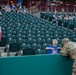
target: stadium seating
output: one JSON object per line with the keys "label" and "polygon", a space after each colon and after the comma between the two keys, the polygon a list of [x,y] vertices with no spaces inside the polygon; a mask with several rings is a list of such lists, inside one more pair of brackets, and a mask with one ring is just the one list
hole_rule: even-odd
{"label": "stadium seating", "polygon": [[26,48],[31,48],[40,49],[40,52],[43,52],[43,49],[48,46],[51,45],[52,41],[52,39],[57,39],[59,42],[59,44],[57,45],[62,46],[61,44],[61,40],[66,37],[71,38],[69,39],[76,42],[76,33],[73,31],[63,28],[60,26],[55,25],[47,21],[42,20],[44,19],[38,18],[28,13],[26,14],[14,12],[9,12],[11,13],[7,12],[4,12],[3,17],[0,23],[0,24],[2,28],[2,42],[0,42],[0,46],[5,46],[6,44],[10,44],[19,43],[20,45],[20,49],[23,50],[28,49]]}
{"label": "stadium seating", "polygon": [[[59,16],[62,15],[62,20],[59,20],[58,18],[58,25],[64,27],[68,28],[72,30],[74,30],[75,27],[76,29],[76,23],[75,18],[72,20],[65,20],[64,17],[66,15],[70,16],[69,15],[71,14],[67,13],[69,14],[61,13],[57,13]],[[49,21],[52,21],[53,17],[53,15],[54,13],[41,12],[40,15],[41,18]],[[73,15],[76,17],[74,13]]]}

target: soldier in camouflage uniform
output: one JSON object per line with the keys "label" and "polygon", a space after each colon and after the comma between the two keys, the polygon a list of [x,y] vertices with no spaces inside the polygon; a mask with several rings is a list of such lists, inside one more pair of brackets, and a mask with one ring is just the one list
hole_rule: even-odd
{"label": "soldier in camouflage uniform", "polygon": [[70,39],[66,38],[64,38],[62,41],[63,47],[60,53],[61,55],[66,56],[70,56],[70,58],[72,58],[74,60],[73,69],[72,75],[76,75],[76,42],[72,42],[68,40]]}

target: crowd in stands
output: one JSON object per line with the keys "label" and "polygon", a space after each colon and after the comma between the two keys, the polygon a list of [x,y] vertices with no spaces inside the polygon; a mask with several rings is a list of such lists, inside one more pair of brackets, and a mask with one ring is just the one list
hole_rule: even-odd
{"label": "crowd in stands", "polygon": [[68,14],[70,15],[66,14],[63,16],[64,15],[59,15],[57,18],[56,16],[57,20],[56,20],[59,26],[60,23],[60,26],[65,26],[63,27],[69,28],[75,31],[76,31],[76,25],[75,21],[76,19],[75,14]]}
{"label": "crowd in stands", "polygon": [[24,6],[20,6],[19,4],[15,5],[13,2],[11,5],[7,4],[8,5],[0,5],[0,11],[11,12],[15,11],[18,12],[28,13],[28,9]]}
{"label": "crowd in stands", "polygon": [[76,20],[75,22],[76,18],[76,14],[74,13],[57,13],[57,11],[53,12],[55,13],[49,12],[51,13],[44,12],[44,14],[42,13],[43,16],[40,17],[46,20],[48,20],[52,22],[57,25],[65,27],[76,31]]}
{"label": "crowd in stands", "polygon": [[74,20],[75,19],[75,15],[73,14],[68,14],[70,15],[66,14],[63,16],[62,14],[58,15],[56,10],[53,16],[53,20],[55,21],[59,20],[57,19],[63,20],[64,17],[64,20]]}

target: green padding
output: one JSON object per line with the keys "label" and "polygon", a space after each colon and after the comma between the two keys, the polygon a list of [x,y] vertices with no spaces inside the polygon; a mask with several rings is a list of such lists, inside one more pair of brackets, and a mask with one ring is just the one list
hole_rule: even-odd
{"label": "green padding", "polygon": [[60,55],[37,55],[35,56],[26,56],[22,57],[24,56],[20,57],[12,57],[0,58],[0,72],[1,70],[0,74],[1,73],[0,75],[71,75],[72,71],[72,67],[73,61],[67,57],[63,57]]}
{"label": "green padding", "polygon": [[2,75],[2,59],[0,59],[0,75]]}

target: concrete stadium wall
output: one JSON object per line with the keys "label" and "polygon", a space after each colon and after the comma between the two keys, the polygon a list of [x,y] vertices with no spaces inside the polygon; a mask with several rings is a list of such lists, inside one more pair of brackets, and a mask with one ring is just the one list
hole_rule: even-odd
{"label": "concrete stadium wall", "polygon": [[41,55],[29,56],[25,56],[11,57],[4,57],[0,58],[0,75],[71,75],[72,73],[72,68],[73,60],[72,60],[67,57],[63,57],[60,55],[50,55],[46,54],[48,55]]}

